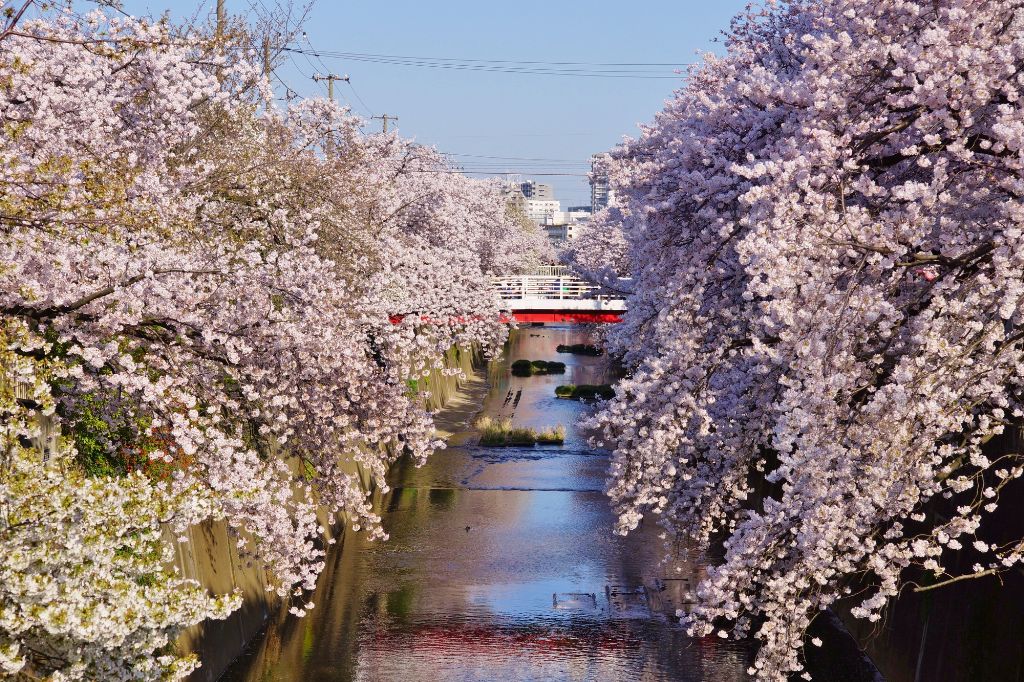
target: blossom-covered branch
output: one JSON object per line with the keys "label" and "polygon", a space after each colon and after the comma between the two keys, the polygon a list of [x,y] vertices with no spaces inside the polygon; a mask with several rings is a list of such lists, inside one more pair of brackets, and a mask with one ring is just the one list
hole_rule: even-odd
{"label": "blossom-covered branch", "polygon": [[[205,32],[95,11],[83,16],[58,6],[3,37],[0,59],[0,277],[0,399],[4,413],[0,458],[0,661],[3,671],[77,679],[178,679],[196,663],[160,653],[176,631],[210,617],[223,617],[239,604],[236,596],[213,597],[167,570],[165,533],[208,519],[225,519],[248,555],[266,565],[277,579],[273,587],[300,613],[323,565],[324,543],[316,509],[347,513],[354,528],[385,537],[355,468],[362,467],[382,490],[389,465],[403,454],[422,460],[437,447],[431,416],[406,381],[442,369],[442,353],[456,343],[497,352],[506,332],[488,277],[536,264],[546,248],[538,236],[516,229],[498,187],[453,173],[438,153],[392,135],[364,136],[358,119],[330,101],[310,100],[282,110],[268,107],[268,85],[242,34],[217,47]],[[46,423],[60,432],[55,452],[41,452]]]}
{"label": "blossom-covered branch", "polygon": [[876,620],[911,572],[940,582],[960,579],[950,555],[969,554],[970,574],[996,573],[1020,564],[1020,541],[992,543],[998,531],[983,524],[1024,464],[1017,453],[994,459],[982,445],[1022,417],[1024,302],[1024,114],[1021,109],[1024,11],[1016,1],[791,0],[751,11],[734,22],[724,57],[710,55],[640,137],[617,150],[612,170],[635,290],[625,322],[610,338],[634,369],[596,421],[614,454],[610,490],[624,532],[635,527],[645,513],[658,514],[669,529],[726,550],[696,591],[698,606],[688,619],[695,633],[757,637],[763,644],[751,671],[764,680],[781,680],[803,668],[800,650],[805,629],[817,612],[865,587],[851,607],[855,616]]}

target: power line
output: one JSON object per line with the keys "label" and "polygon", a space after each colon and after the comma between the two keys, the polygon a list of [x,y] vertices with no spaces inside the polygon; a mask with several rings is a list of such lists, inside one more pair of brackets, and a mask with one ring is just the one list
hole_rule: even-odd
{"label": "power line", "polygon": [[310,40],[306,31],[302,31],[302,37],[305,41],[313,55],[316,56],[323,70],[329,72],[330,70],[324,62],[320,58]]}
{"label": "power line", "polygon": [[285,97],[277,99],[290,103],[294,99],[299,97],[298,93],[291,89],[291,87],[274,71],[273,75],[277,80],[285,89]]}
{"label": "power line", "polygon": [[333,74],[322,75],[318,73],[312,76],[312,80],[317,82],[324,81],[328,82],[328,98],[333,104],[334,100],[334,82],[340,80],[344,81],[348,80],[348,75],[340,76]]}
{"label": "power line", "polygon": [[308,79],[312,78],[312,75],[306,73],[301,67],[295,58],[289,56],[289,60],[293,66],[303,77],[303,78]]}
{"label": "power line", "polygon": [[373,111],[363,100],[359,94],[355,89],[353,85],[350,80],[345,82],[347,82],[349,86],[357,100],[361,105],[365,113],[372,118],[373,116]]}
{"label": "power line", "polygon": [[446,155],[452,156],[481,159],[487,159],[507,161],[507,160],[514,161],[549,162],[562,163],[567,163],[589,165],[588,161],[564,159],[537,158],[525,157],[511,157],[483,155],[468,154],[452,152],[446,152]]}
{"label": "power line", "polygon": [[534,66],[538,65],[549,66],[613,66],[617,67],[628,66],[653,67],[676,67],[693,65],[689,62],[586,62],[537,60],[533,61],[519,60],[504,60],[488,59],[411,56],[335,51],[326,51],[321,54],[332,56],[342,56],[372,58],[397,59],[449,62],[524,65]]}
{"label": "power line", "polygon": [[[640,79],[664,79],[679,80],[682,75],[658,75],[665,72],[612,69],[601,69],[524,67],[461,62],[431,61],[408,58],[383,58],[364,56],[357,53],[342,53],[320,52],[316,56],[321,57],[390,65],[492,73],[581,77]],[[290,51],[302,53],[304,51],[296,48],[284,48]]]}
{"label": "power line", "polygon": [[[310,53],[317,57],[317,60],[325,73],[331,74],[331,70],[318,56],[309,39],[307,33],[303,30],[302,37],[310,47]],[[346,82],[350,82],[347,75],[342,78],[331,76],[327,77],[329,85],[329,98],[334,101],[333,92],[334,94],[333,85],[334,80],[342,80]],[[302,53],[306,60],[316,73],[313,77],[313,80],[318,81],[317,75],[320,70],[308,57],[306,53]],[[341,93],[341,96],[349,107],[352,107],[351,103],[345,95]]]}

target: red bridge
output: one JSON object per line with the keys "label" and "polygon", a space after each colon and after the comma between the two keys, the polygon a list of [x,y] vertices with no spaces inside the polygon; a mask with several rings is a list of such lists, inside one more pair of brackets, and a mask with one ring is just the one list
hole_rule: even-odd
{"label": "red bridge", "polygon": [[581,323],[619,323],[626,309],[625,300],[621,295],[605,291],[599,286],[570,274],[565,266],[549,266],[537,274],[500,278],[493,280],[493,286],[509,309],[515,321],[521,323],[551,323],[558,322]]}

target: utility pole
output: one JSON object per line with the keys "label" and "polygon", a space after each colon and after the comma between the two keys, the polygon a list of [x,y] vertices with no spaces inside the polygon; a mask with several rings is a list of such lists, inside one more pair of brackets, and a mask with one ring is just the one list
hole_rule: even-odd
{"label": "utility pole", "polygon": [[216,37],[218,44],[222,45],[226,31],[226,0],[217,0],[216,5]]}
{"label": "utility pole", "polygon": [[[217,52],[220,56],[224,56],[225,48],[226,24],[226,0],[216,0],[216,16],[215,39]],[[223,68],[218,66],[217,73],[218,82],[223,79]]]}
{"label": "utility pole", "polygon": [[386,113],[380,116],[374,116],[370,118],[375,119],[381,119],[383,122],[383,132],[385,135],[388,131],[388,121],[390,120],[395,121],[399,120],[397,116],[390,116]]}
{"label": "utility pole", "polygon": [[262,43],[263,53],[263,64],[265,77],[269,80],[271,76],[271,54],[270,35],[265,35]]}
{"label": "utility pole", "polygon": [[272,68],[271,57],[271,51],[270,38],[269,34],[264,36],[262,45],[263,51],[263,62],[264,74],[271,94],[267,95],[266,107],[268,111],[272,103],[271,101],[273,89],[271,83]]}
{"label": "utility pole", "polygon": [[334,81],[342,81],[349,82],[349,75],[342,76],[338,76],[334,74],[330,74],[323,76],[319,74],[315,74],[312,78],[317,82],[326,80],[328,83],[328,94],[329,98],[333,103],[334,99]]}
{"label": "utility pole", "polygon": [[[334,102],[334,81],[339,80],[349,82],[349,76],[338,76],[334,74],[329,74],[325,76],[318,74],[314,74],[313,80],[318,82],[324,80],[328,81],[328,94],[330,101]],[[327,139],[325,151],[329,157],[333,153],[334,145],[333,130]]]}

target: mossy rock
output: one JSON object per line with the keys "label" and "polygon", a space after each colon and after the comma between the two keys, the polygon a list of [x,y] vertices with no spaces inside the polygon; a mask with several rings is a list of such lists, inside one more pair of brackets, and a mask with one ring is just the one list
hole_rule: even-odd
{"label": "mossy rock", "polygon": [[556,352],[579,355],[592,356],[600,356],[604,353],[603,349],[593,345],[587,344],[573,344],[569,345],[559,344],[556,348]]}
{"label": "mossy rock", "polygon": [[528,360],[517,360],[511,364],[511,371],[513,375],[525,377],[537,374],[561,374],[565,373],[566,369],[565,363],[559,362],[539,360],[532,361]]}
{"label": "mossy rock", "polygon": [[514,376],[531,376],[533,373],[532,363],[528,360],[517,360],[511,364],[511,371]]}
{"label": "mossy rock", "polygon": [[611,385],[607,384],[597,385],[585,385],[561,385],[555,388],[555,395],[560,398],[585,401],[589,401],[597,399],[609,400],[615,397],[615,392]]}
{"label": "mossy rock", "polygon": [[555,393],[557,397],[564,398],[572,398],[575,393],[577,386],[569,384],[571,385],[560,385],[555,388]]}

